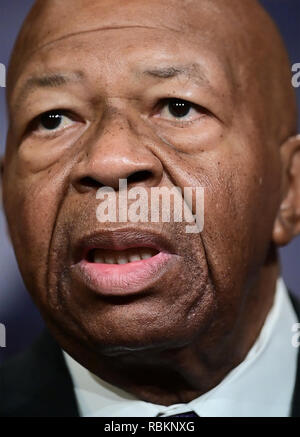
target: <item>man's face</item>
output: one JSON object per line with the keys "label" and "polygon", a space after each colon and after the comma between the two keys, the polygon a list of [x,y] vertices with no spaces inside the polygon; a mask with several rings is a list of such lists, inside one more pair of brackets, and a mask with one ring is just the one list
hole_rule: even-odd
{"label": "man's face", "polygon": [[[231,36],[231,23],[220,23],[231,44],[223,45],[224,34],[215,28],[215,11],[206,1],[196,20],[175,1],[164,7],[158,2],[121,2],[115,10],[111,2],[88,1],[84,7],[68,15],[66,10],[51,10],[48,26],[41,26],[40,34],[22,64],[9,103],[11,117],[4,177],[4,201],[11,234],[21,271],[27,286],[49,324],[61,332],[63,346],[68,349],[68,337],[75,337],[105,354],[114,354],[129,349],[170,347],[188,343],[196,336],[209,348],[222,336],[230,335],[237,321],[242,301],[258,277],[269,250],[273,224],[280,201],[279,153],[264,121],[264,103],[255,104],[260,98],[258,85],[253,84],[251,95],[246,94],[240,66],[240,49]],[[96,218],[97,205],[96,192],[102,185],[117,188],[120,178],[128,180],[128,186],[159,187],[205,187],[204,231],[199,234],[186,234],[185,223],[101,223]],[[98,267],[94,250],[98,249],[98,261],[106,254],[105,250],[131,249],[133,255],[146,253],[150,246],[157,256],[146,260],[142,266],[126,264],[112,270]],[[176,113],[176,99],[182,100],[183,106]]]}

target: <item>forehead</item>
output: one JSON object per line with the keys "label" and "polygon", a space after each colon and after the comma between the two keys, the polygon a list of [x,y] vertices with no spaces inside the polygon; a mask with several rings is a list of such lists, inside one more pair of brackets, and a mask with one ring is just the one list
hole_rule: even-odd
{"label": "forehead", "polygon": [[194,27],[193,31],[208,20],[208,15],[215,16],[216,8],[214,1],[203,0],[199,1],[189,0],[167,0],[163,2],[156,0],[75,0],[39,0],[28,22],[28,41],[32,46],[33,50],[50,42],[74,34],[99,29],[109,29],[127,27],[139,28],[166,29],[176,32],[183,32]]}
{"label": "forehead", "polygon": [[[226,53],[222,39],[216,32],[214,2],[208,2],[208,6],[204,8],[205,1],[196,3],[202,5],[202,12],[196,20],[189,7],[196,2],[184,1],[180,2],[169,0],[161,7],[161,2],[154,1],[131,0],[124,2],[105,0],[101,1],[85,0],[83,8],[81,1],[73,0],[72,14],[68,13],[71,6],[71,1],[59,2],[53,0],[45,5],[33,19],[33,25],[24,39],[23,62],[19,62],[14,72],[15,77],[13,94],[17,94],[20,87],[32,75],[64,71],[67,66],[70,71],[82,70],[88,72],[90,76],[102,74],[106,71],[110,75],[112,71],[117,72],[126,68],[127,72],[136,72],[147,68],[199,64],[206,77],[210,74],[214,76],[214,82],[224,81],[233,86],[232,57]],[[39,32],[32,32],[37,24]]]}
{"label": "forehead", "polygon": [[83,69],[92,70],[94,64],[101,64],[101,70],[118,68],[131,70],[137,72],[146,66],[183,65],[188,64],[201,65],[201,69],[196,69],[200,75],[200,70],[209,72],[209,67],[220,71],[229,70],[231,65],[230,58],[224,50],[219,50],[215,39],[209,40],[198,37],[194,33],[184,32],[178,33],[172,30],[156,28],[125,26],[127,27],[110,29],[104,28],[87,30],[83,32],[71,34],[40,47],[34,51],[22,65],[21,76],[27,75],[31,72],[40,72],[44,69],[60,69],[68,65],[73,68],[79,64]]}
{"label": "forehead", "polygon": [[[211,0],[167,0],[163,2],[156,0],[67,0],[39,0],[27,20],[19,39],[18,61],[14,64],[23,66],[34,54],[44,48],[50,50],[53,45],[60,41],[68,40],[73,36],[79,35],[83,37],[86,33],[123,29],[135,32],[139,30],[148,30],[149,44],[156,32],[165,32],[170,40],[168,49],[180,39],[182,44],[188,46],[191,41],[197,42],[201,40],[214,45],[214,51],[224,52],[224,34],[226,33],[227,40],[231,39],[231,45],[236,40],[239,23],[237,10],[234,17],[231,9],[224,7],[220,10],[220,2]],[[128,38],[128,33],[120,38]],[[111,39],[112,32],[106,36]]]}

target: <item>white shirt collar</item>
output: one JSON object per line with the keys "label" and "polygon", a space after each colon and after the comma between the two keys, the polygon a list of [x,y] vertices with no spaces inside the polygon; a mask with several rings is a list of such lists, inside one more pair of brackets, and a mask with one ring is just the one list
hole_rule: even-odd
{"label": "white shirt collar", "polygon": [[81,417],[144,417],[167,416],[192,411],[203,417],[285,417],[289,416],[297,368],[298,349],[292,346],[292,325],[298,321],[284,283],[279,277],[273,305],[267,317],[259,336],[243,362],[231,371],[215,388],[186,404],[175,404],[167,407],[142,401],[130,394],[102,380],[90,372],[75,361],[64,351],[64,357],[72,378]]}

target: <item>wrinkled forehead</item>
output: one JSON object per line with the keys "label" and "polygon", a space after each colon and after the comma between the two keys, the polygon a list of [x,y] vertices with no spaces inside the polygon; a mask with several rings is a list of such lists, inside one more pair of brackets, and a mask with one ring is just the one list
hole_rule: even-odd
{"label": "wrinkled forehead", "polygon": [[226,9],[220,10],[220,2],[212,0],[167,0],[163,2],[156,0],[79,0],[38,0],[29,17],[24,34],[25,38],[33,50],[50,42],[78,33],[83,33],[88,30],[104,28],[140,27],[166,29],[176,32],[196,31],[202,28],[204,33],[209,27],[216,34],[218,30],[216,26],[217,22],[222,26],[226,21],[225,15]]}
{"label": "wrinkled forehead", "polygon": [[[199,52],[204,49],[205,45],[220,58],[234,57],[234,50],[233,45],[237,38],[241,26],[238,9],[233,17],[231,8],[224,7],[224,2],[203,0],[199,1],[192,0],[167,0],[163,2],[155,0],[130,0],[126,1],[98,0],[49,0],[42,0],[37,2],[31,13],[26,21],[17,43],[9,72],[10,78],[9,82],[13,84],[26,65],[36,53],[44,49],[51,50],[59,41],[66,41],[74,36],[78,36],[108,30],[130,29],[134,32],[142,29],[149,30],[149,35],[163,31],[169,41],[169,50],[172,46],[172,42],[181,41],[180,54],[184,55],[184,46],[194,45],[194,50],[199,42]],[[162,44],[161,51],[167,50],[166,45]],[[225,34],[227,42],[224,46],[224,38]],[[112,33],[107,33],[109,39]]]}

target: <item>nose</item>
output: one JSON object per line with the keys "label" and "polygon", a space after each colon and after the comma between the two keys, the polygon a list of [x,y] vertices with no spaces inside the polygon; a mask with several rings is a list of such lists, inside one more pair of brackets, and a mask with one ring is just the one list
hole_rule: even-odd
{"label": "nose", "polygon": [[83,157],[73,170],[72,181],[73,186],[80,192],[85,192],[89,190],[97,190],[99,187],[108,186],[118,190],[119,184],[119,179],[126,179],[129,187],[137,184],[151,187],[159,184],[162,178],[163,172],[163,167],[161,162],[151,151],[147,146],[145,137],[138,134],[127,122],[113,121],[107,126],[90,141],[88,146],[82,151]]}

